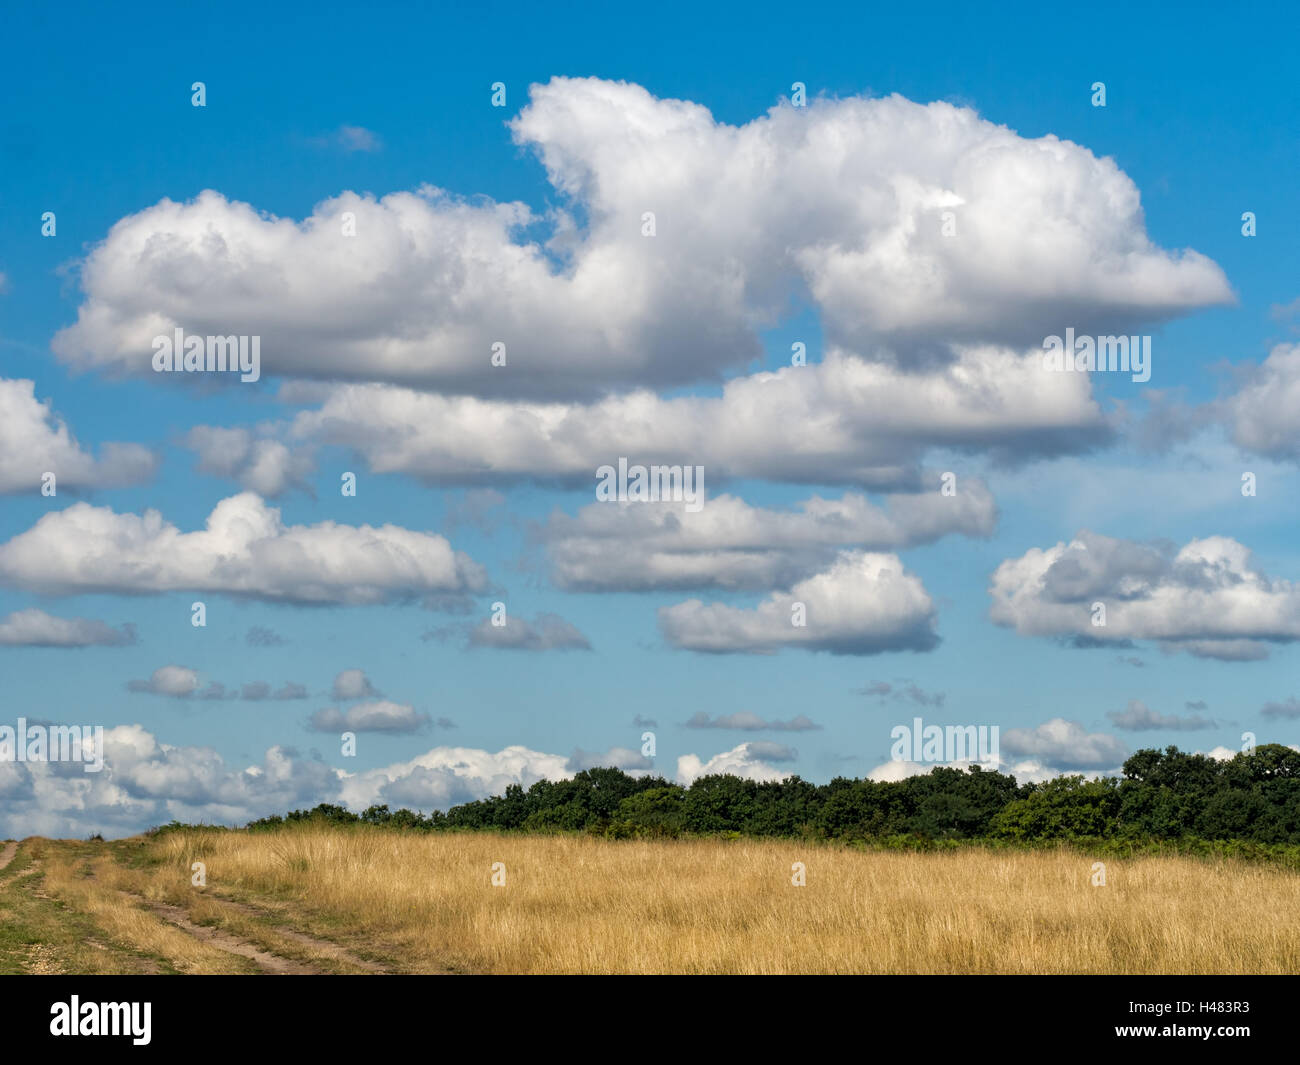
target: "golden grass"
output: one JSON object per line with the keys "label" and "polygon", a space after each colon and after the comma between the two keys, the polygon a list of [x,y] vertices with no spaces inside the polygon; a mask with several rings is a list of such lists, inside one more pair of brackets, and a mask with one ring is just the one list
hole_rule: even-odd
{"label": "golden grass", "polygon": [[[193,974],[229,974],[250,972],[253,968],[242,960],[203,943],[144,909],[135,901],[117,892],[113,866],[107,855],[98,856],[92,861],[86,861],[80,850],[52,848],[44,868],[43,889],[75,912],[86,915],[103,934],[116,943],[164,960],[175,972]],[[142,972],[140,965],[125,965],[119,956],[111,962],[102,963],[99,972]]]}
{"label": "golden grass", "polygon": [[[275,906],[300,929],[355,947],[361,944],[399,970],[542,973],[1293,973],[1300,971],[1300,875],[1265,865],[1167,856],[1107,861],[1107,886],[1090,886],[1092,859],[1084,853],[965,850],[939,853],[866,852],[787,841],[717,841],[613,842],[583,837],[516,837],[464,834],[435,835],[297,827],[274,832],[170,833],[145,844],[163,863],[131,873],[138,887],[165,898],[189,892],[190,862],[205,861],[210,893]],[[806,863],[807,886],[791,885],[791,864]],[[506,885],[491,886],[492,865],[505,863]]]}

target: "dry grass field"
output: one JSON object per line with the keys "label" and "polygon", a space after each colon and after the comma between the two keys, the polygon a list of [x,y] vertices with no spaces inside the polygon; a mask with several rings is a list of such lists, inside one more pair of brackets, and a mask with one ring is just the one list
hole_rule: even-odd
{"label": "dry grass field", "polygon": [[[297,827],[268,833],[181,831],[105,844],[25,840],[0,880],[0,972],[333,973],[1300,973],[1300,875],[1270,865],[1177,856],[1107,860],[1105,886],[1092,886],[1092,858],[1080,851],[963,850],[937,853],[872,852],[788,841],[611,841],[582,837],[530,837]],[[206,866],[206,887],[191,885],[195,861]],[[806,866],[806,887],[791,884],[795,861]],[[494,863],[504,864],[504,886],[492,885]]]}

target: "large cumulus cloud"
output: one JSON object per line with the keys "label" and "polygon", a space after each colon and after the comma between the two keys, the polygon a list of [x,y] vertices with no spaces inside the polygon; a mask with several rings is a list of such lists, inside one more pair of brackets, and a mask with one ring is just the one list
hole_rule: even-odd
{"label": "large cumulus cloud", "polygon": [[[1103,536],[1084,530],[1071,541],[1045,549],[1032,548],[1022,556],[1004,561],[993,574],[990,587],[992,620],[1024,635],[1064,637],[1081,646],[1152,639],[1168,650],[1226,660],[1266,658],[1270,645],[1300,640],[1300,587],[1288,580],[1271,578],[1255,567],[1250,549],[1229,537],[1215,536],[1192,540],[1180,549]],[[1093,624],[1095,602],[1105,605],[1105,625]]]}
{"label": "large cumulus cloud", "polygon": [[81,503],[45,515],[34,526],[0,546],[0,583],[46,594],[212,592],[263,600],[307,604],[371,604],[397,601],[423,594],[476,592],[487,585],[483,569],[440,536],[393,526],[350,526],[328,521],[313,525],[286,526],[279,512],[253,493],[243,493],[218,502],[202,530],[184,533],[154,509],[137,516]]}
{"label": "large cumulus cloud", "polygon": [[[818,309],[830,345],[913,367],[951,358],[951,344],[997,344],[1028,348],[1068,324],[1081,331],[1118,332],[1232,298],[1220,268],[1194,251],[1165,251],[1147,238],[1138,189],[1113,161],[1057,137],[1027,138],[950,103],[917,104],[898,96],[817,101],[804,110],[782,105],[739,127],[719,123],[699,104],[655,97],[636,84],[558,77],[532,89],[531,101],[510,125],[515,141],[539,156],[561,205],[539,216],[524,204],[460,198],[432,187],[375,198],[345,193],[322,203],[303,221],[275,217],[209,190],[187,204],[164,201],[119,221],[82,264],[83,300],[76,323],[59,334],[54,349],[70,365],[148,373],[151,338],[179,326],[192,334],[260,334],[264,374],[378,381],[485,396],[576,398],[637,384],[660,388],[716,378],[759,355],[758,331],[807,301]],[[490,364],[496,341],[507,346],[507,368]],[[642,236],[644,213],[655,213],[656,234]],[[955,235],[944,235],[943,212],[956,215]],[[345,213],[355,217],[355,236],[345,236]]]}

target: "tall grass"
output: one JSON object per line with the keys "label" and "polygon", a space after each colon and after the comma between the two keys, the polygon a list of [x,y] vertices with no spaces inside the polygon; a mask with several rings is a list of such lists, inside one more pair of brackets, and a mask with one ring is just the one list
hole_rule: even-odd
{"label": "tall grass", "polygon": [[[148,843],[159,863],[142,876],[185,884],[191,861],[205,861],[211,890],[251,899],[272,897],[316,929],[355,937],[412,971],[462,970],[523,973],[823,973],[1280,973],[1300,971],[1300,875],[1274,865],[1181,857],[1106,858],[1106,886],[1091,886],[1093,857],[1077,851],[866,852],[794,841],[610,841],[574,836],[444,835],[299,826],[271,832],[174,832]],[[791,885],[793,862],[806,864],[806,887]],[[491,885],[492,865],[505,863],[505,887]]]}

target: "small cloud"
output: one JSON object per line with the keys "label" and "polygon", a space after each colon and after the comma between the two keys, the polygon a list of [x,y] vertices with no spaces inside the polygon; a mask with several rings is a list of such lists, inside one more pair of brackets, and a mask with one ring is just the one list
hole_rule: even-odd
{"label": "small cloud", "polygon": [[1212,720],[1196,715],[1184,717],[1161,714],[1152,710],[1140,700],[1131,700],[1124,711],[1108,712],[1107,717],[1119,728],[1131,731],[1172,730],[1194,730],[1214,728],[1217,724]]}
{"label": "small cloud", "polygon": [[543,613],[536,616],[531,622],[521,617],[508,617],[505,626],[494,626],[488,618],[469,631],[468,646],[533,651],[558,650],[592,650],[589,641],[576,627],[558,615]]}
{"label": "small cloud", "polygon": [[253,626],[247,632],[245,638],[247,645],[255,647],[275,647],[284,645],[287,641],[273,630],[262,626]]}
{"label": "small cloud", "polygon": [[413,733],[430,724],[428,715],[415,711],[412,706],[381,700],[356,705],[343,712],[336,708],[321,709],[311,716],[308,726],[314,731],[335,733],[344,731],[363,732]]}
{"label": "small cloud", "polygon": [[128,691],[147,693],[177,698],[186,698],[191,696],[198,690],[199,680],[197,672],[186,667],[167,665],[155,670],[148,680],[130,680],[127,684]]}
{"label": "small cloud", "polygon": [[136,631],[134,625],[126,624],[117,630],[102,621],[83,618],[59,618],[38,609],[33,608],[12,613],[0,621],[0,645],[15,646],[73,648],[93,646],[126,646],[136,643]]}
{"label": "small cloud", "polygon": [[921,706],[943,707],[947,694],[940,692],[927,692],[905,678],[896,684],[882,681],[875,682],[858,690],[858,694],[876,698],[882,702],[889,700]]}
{"label": "small cloud", "polygon": [[361,126],[345,124],[327,134],[307,139],[308,143],[315,147],[340,150],[348,153],[357,152],[376,152],[382,148],[382,140],[376,133]]}
{"label": "small cloud", "polygon": [[383,144],[377,134],[363,127],[350,125],[342,125],[337,132],[336,137],[339,145],[347,151],[373,152],[379,150]]}
{"label": "small cloud", "polygon": [[685,728],[708,729],[800,731],[819,730],[821,727],[802,714],[788,721],[773,720],[768,721],[750,712],[743,711],[723,716],[711,717],[703,711],[697,713],[685,723]]}
{"label": "small cloud", "polygon": [[1300,702],[1294,695],[1282,702],[1269,702],[1261,710],[1262,715],[1268,717],[1290,719],[1300,718]]}
{"label": "small cloud", "polygon": [[578,772],[587,769],[609,767],[617,768],[627,772],[647,771],[654,768],[654,762],[637,751],[620,747],[614,747],[605,752],[588,752],[577,748],[566,762],[566,769],[571,772]]}
{"label": "small cloud", "polygon": [[308,692],[305,686],[296,683],[287,682],[284,686],[277,690],[271,698],[283,701],[304,699],[308,697]]}
{"label": "small cloud", "polygon": [[333,699],[341,701],[377,697],[381,694],[374,689],[364,671],[360,669],[347,669],[339,673],[332,684]]}
{"label": "small cloud", "polygon": [[1285,323],[1300,318],[1300,296],[1288,303],[1284,304],[1273,304],[1270,308],[1270,315],[1274,321]]}
{"label": "small cloud", "polygon": [[634,716],[630,727],[639,728],[657,728],[658,724],[657,720],[643,717],[639,714]]}

